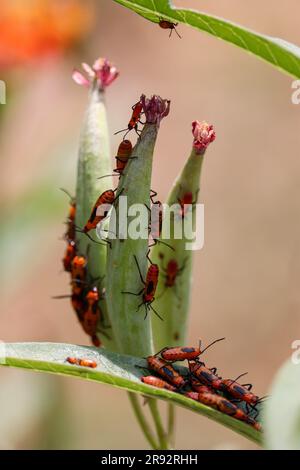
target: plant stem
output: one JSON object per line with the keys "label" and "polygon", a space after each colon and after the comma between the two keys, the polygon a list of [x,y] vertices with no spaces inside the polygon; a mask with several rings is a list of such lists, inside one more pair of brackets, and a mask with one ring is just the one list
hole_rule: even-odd
{"label": "plant stem", "polygon": [[174,434],[175,428],[175,408],[173,404],[171,403],[169,403],[167,413],[168,411],[168,439],[172,446],[174,446],[174,442],[175,438]]}
{"label": "plant stem", "polygon": [[159,447],[160,450],[168,450],[170,446],[169,445],[168,439],[164,429],[162,423],[159,411],[157,405],[157,401],[154,399],[149,398],[148,401],[148,405],[153,418],[160,444]]}
{"label": "plant stem", "polygon": [[145,437],[148,442],[152,448],[157,450],[159,447],[155,440],[155,439],[147,421],[146,420],[144,415],[140,404],[137,395],[129,392],[128,395],[131,404],[135,415],[142,431],[143,431]]}

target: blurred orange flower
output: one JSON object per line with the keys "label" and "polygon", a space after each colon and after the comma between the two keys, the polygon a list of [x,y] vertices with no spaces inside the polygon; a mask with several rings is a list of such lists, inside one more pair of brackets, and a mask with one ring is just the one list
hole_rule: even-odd
{"label": "blurred orange flower", "polygon": [[1,0],[0,35],[0,67],[10,67],[23,64],[27,62],[46,55],[59,53],[75,45],[88,31],[92,23],[93,15],[93,10],[91,2],[84,0]]}

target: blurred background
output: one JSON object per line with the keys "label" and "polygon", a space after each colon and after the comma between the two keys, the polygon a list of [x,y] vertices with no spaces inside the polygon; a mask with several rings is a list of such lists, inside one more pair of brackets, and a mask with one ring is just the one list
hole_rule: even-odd
{"label": "blurred background", "polygon": [[[0,105],[1,173],[0,197],[1,219],[1,281],[0,338],[5,341],[47,341],[89,344],[76,319],[67,300],[55,301],[50,296],[69,292],[69,278],[61,270],[61,259],[65,246],[61,239],[69,202],[59,188],[64,187],[74,193],[79,133],[87,98],[87,91],[71,81],[72,69],[83,61],[90,63],[102,55],[117,65],[122,75],[106,92],[113,156],[120,140],[112,134],[126,125],[131,107],[142,93],[157,93],[172,100],[171,114],[162,124],[155,154],[153,185],[163,201],[191,148],[191,121],[204,119],[216,126],[217,138],[207,154],[202,176],[200,197],[205,206],[205,247],[195,257],[190,335],[190,344],[197,344],[200,336],[206,343],[225,335],[227,341],[208,352],[207,363],[219,368],[221,375],[232,377],[246,371],[258,394],[265,395],[277,369],[290,354],[292,341],[300,338],[300,294],[298,286],[300,274],[300,175],[299,144],[300,107],[291,103],[291,79],[245,52],[183,25],[177,26],[183,40],[163,30],[110,0],[2,0],[0,8],[0,77],[7,85],[6,105]],[[134,420],[125,393],[107,386],[14,370],[0,369],[0,401],[2,405],[0,425],[0,449],[109,449],[144,448],[145,443]],[[247,4],[238,0],[176,0],[176,6],[194,7],[226,18],[267,34],[300,44],[299,27],[300,5],[298,0],[287,0],[284,6],[279,2],[254,0]],[[177,449],[256,449],[247,440],[205,418],[178,408]]]}

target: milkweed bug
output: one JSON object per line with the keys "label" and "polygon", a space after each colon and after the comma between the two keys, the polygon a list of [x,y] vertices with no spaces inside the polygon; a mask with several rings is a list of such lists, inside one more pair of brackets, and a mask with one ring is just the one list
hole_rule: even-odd
{"label": "milkweed bug", "polygon": [[243,374],[233,380],[231,379],[223,379],[222,382],[224,386],[224,391],[234,398],[243,401],[249,405],[253,405],[254,406],[261,402],[265,397],[259,398],[258,396],[251,392],[252,384],[244,384],[242,385],[237,382],[237,380],[246,374]]}
{"label": "milkweed bug", "polygon": [[208,406],[215,408],[220,411],[237,419],[245,422],[257,428],[261,426],[254,419],[249,416],[241,409],[227,399],[219,395],[208,393],[199,393],[198,400],[202,403]]}
{"label": "milkweed bug", "polygon": [[123,173],[129,160],[129,159],[136,158],[138,157],[131,157],[132,151],[132,144],[130,140],[123,140],[120,144],[118,148],[117,156],[114,158],[116,158],[117,166],[115,170],[113,170],[121,176]]}
{"label": "milkweed bug", "polygon": [[191,385],[194,392],[201,393],[212,393],[212,394],[216,393],[212,388],[205,385],[200,384],[197,380],[193,379],[191,381]]}
{"label": "milkweed bug", "polygon": [[70,205],[69,212],[67,220],[67,230],[64,236],[64,238],[68,241],[75,241],[75,226],[76,206],[76,202],[74,198],[70,195],[68,191],[62,188],[59,188],[69,197],[70,201]]}
{"label": "milkweed bug", "polygon": [[[123,140],[119,145],[117,154],[115,158],[117,163],[117,167],[113,170],[120,178],[122,176],[129,160],[137,158],[136,156],[131,156],[132,152],[132,144],[130,140]],[[115,176],[113,173],[112,175],[108,175],[97,178],[100,179],[110,176]]]}
{"label": "milkweed bug", "polygon": [[204,363],[199,361],[195,362],[189,362],[189,367],[190,373],[200,381],[204,385],[212,387],[213,389],[223,391],[224,387],[221,377],[217,376],[215,368],[210,369],[206,367]]}
{"label": "milkweed bug", "polygon": [[201,351],[201,340],[199,343],[199,348],[189,347],[179,347],[169,348],[167,347],[160,351],[161,357],[165,360],[169,362],[173,362],[182,361],[186,360],[191,361],[195,360],[209,348],[214,344],[225,339],[226,338],[221,338],[216,340],[211,343],[205,348]]}
{"label": "milkweed bug", "polygon": [[70,363],[70,364],[82,366],[84,367],[95,368],[97,367],[97,363],[94,361],[90,359],[88,359],[82,358],[84,359],[73,357],[67,357],[66,361]]}
{"label": "milkweed bug", "polygon": [[196,194],[196,197],[194,201],[193,193],[189,191],[184,193],[182,197],[178,198],[178,202],[180,206],[180,210],[179,214],[182,219],[185,217],[190,207],[195,205],[197,201],[197,195],[199,191],[199,189]]}
{"label": "milkweed bug", "polygon": [[164,360],[154,355],[147,357],[147,362],[149,369],[155,372],[177,388],[180,388],[184,386],[186,382],[184,378],[168,363]]}
{"label": "milkweed bug", "polygon": [[141,379],[142,382],[155,387],[160,388],[166,389],[170,391],[176,391],[176,388],[168,383],[162,379],[158,378],[154,376],[145,376],[141,377]]}
{"label": "milkweed bug", "polygon": [[86,284],[86,274],[87,258],[83,256],[76,255],[73,259],[71,263],[71,280],[72,292],[73,294],[78,295],[82,294],[84,287],[85,282]]}
{"label": "milkweed bug", "polygon": [[97,336],[97,329],[98,323],[101,318],[101,312],[100,308],[98,304],[99,300],[99,295],[97,287],[94,287],[88,291],[85,297],[85,300],[87,305],[83,313],[81,322],[83,330],[91,337],[92,342],[94,346],[99,347],[101,346],[101,343]]}
{"label": "milkweed bug", "polygon": [[151,190],[150,195],[150,199],[152,203],[151,209],[146,205],[150,215],[149,232],[154,242],[149,246],[149,248],[159,243],[160,243],[168,247],[172,250],[175,251],[173,247],[160,239],[162,234],[163,220],[163,204],[159,201],[154,201],[153,199],[157,194],[155,191]]}
{"label": "milkweed bug", "polygon": [[62,261],[63,263],[64,270],[67,272],[71,272],[72,268],[72,262],[74,258],[76,255],[76,246],[74,241],[69,241]]}
{"label": "milkweed bug", "polygon": [[124,139],[129,132],[134,129],[137,134],[140,135],[138,128],[138,123],[144,124],[140,122],[140,120],[142,112],[143,112],[143,106],[140,100],[134,105],[132,107],[132,114],[129,122],[127,128],[116,132],[115,133],[114,135],[126,131],[126,132],[123,138]]}
{"label": "milkweed bug", "polygon": [[99,222],[100,222],[107,217],[108,211],[109,210],[105,210],[102,215],[97,215],[98,209],[105,205],[110,205],[110,206],[114,203],[115,199],[115,190],[107,190],[101,194],[96,201],[91,212],[91,214],[86,224],[83,229],[84,232],[88,232],[93,229],[95,229]]}
{"label": "milkweed bug", "polygon": [[184,395],[185,396],[196,401],[198,401],[199,397],[199,393],[198,393],[195,391],[187,391],[189,392],[185,392]]}
{"label": "milkweed bug", "polygon": [[157,264],[152,263],[149,257],[149,253],[148,251],[147,258],[151,264],[148,269],[146,276],[146,280],[144,280],[136,257],[135,255],[134,257],[138,270],[141,281],[144,286],[138,293],[129,292],[127,291],[123,291],[124,294],[128,294],[138,296],[142,295],[142,301],[140,305],[139,305],[137,309],[138,311],[143,304],[145,307],[145,319],[147,316],[149,308],[162,320],[163,320],[156,310],[151,305],[155,299],[155,294],[157,286],[159,274],[159,268]]}
{"label": "milkweed bug", "polygon": [[163,29],[170,29],[169,37],[171,37],[173,31],[173,29],[181,40],[182,38],[178,32],[176,28],[178,25],[178,23],[174,23],[167,20],[161,19],[160,18],[158,25]]}

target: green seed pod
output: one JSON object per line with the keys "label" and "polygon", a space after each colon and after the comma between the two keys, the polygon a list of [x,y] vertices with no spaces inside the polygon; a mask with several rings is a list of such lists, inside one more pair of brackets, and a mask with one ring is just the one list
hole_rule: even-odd
{"label": "green seed pod", "polygon": [[[90,87],[89,101],[82,129],[80,142],[76,194],[76,225],[80,230],[85,226],[95,202],[101,193],[112,187],[112,177],[97,179],[105,175],[110,175],[112,171],[110,152],[109,136],[104,98],[104,89],[117,77],[118,73],[106,60],[98,59],[92,69],[84,63],[84,68],[88,74],[89,80],[76,70],[72,76],[76,82]],[[76,236],[77,249],[79,254],[88,257],[87,268],[87,278],[89,287],[98,286],[100,297],[106,284],[106,263],[107,247],[104,242],[101,246],[93,230],[89,234],[99,243],[94,243],[84,234],[77,231]],[[114,350],[115,346],[112,329],[107,327],[109,323],[105,298],[102,298],[98,304],[102,313],[101,320],[98,325],[98,335],[105,346],[110,349]]]}
{"label": "green seed pod", "polygon": [[[116,227],[112,216],[108,233],[111,238],[111,249],[108,249],[107,268],[107,300],[110,319],[120,351],[129,354],[134,354],[138,356],[145,356],[152,353],[152,337],[150,315],[145,315],[145,308],[142,297],[144,285],[139,274],[139,270],[144,281],[146,279],[147,269],[148,235],[149,216],[151,179],[153,154],[160,121],[169,111],[169,103],[154,95],[149,101],[142,95],[141,100],[146,119],[146,123],[142,132],[132,153],[133,157],[129,162],[120,181],[115,209],[116,219],[119,223]],[[139,214],[140,226],[137,218],[130,214],[135,204],[139,204]],[[117,238],[113,239],[111,235],[117,230]],[[128,213],[123,204],[127,203]],[[141,232],[136,237],[134,232]],[[123,231],[123,239],[119,233]]]}
{"label": "green seed pod", "polygon": [[[196,121],[193,124],[193,131],[194,139],[192,151],[182,171],[176,181],[168,198],[163,220],[162,238],[158,239],[165,243],[159,242],[154,246],[151,257],[153,261],[159,265],[161,274],[159,280],[154,308],[162,313],[164,321],[160,322],[156,318],[152,317],[153,331],[155,342],[155,352],[166,346],[184,345],[186,341],[190,300],[192,265],[193,251],[189,237],[189,233],[186,233],[186,227],[190,227],[193,232],[196,228],[195,219],[202,215],[195,210],[195,204],[198,198],[200,178],[204,154],[208,146],[215,138],[213,127],[204,122],[200,123]],[[170,237],[165,234],[167,219],[170,220]],[[169,219],[166,209],[173,207],[174,211]],[[173,252],[170,247],[174,248]]]}

